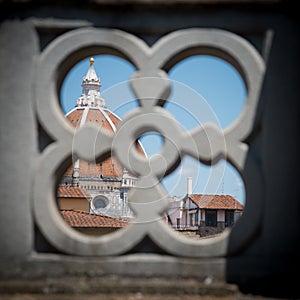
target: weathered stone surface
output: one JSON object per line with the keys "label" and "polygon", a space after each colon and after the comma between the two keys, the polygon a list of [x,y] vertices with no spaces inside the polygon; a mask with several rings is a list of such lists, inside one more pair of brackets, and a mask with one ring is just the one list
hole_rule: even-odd
{"label": "weathered stone surface", "polygon": [[[55,278],[43,293],[62,287],[55,280],[69,276],[83,277],[83,285],[89,277],[118,276],[146,276],[154,279],[163,277],[166,282],[173,276],[180,282],[189,276],[202,282],[210,276],[224,282],[225,262],[227,266],[227,281],[238,284],[245,293],[253,293],[281,297],[299,298],[299,291],[291,279],[298,278],[300,245],[298,174],[299,158],[299,55],[300,51],[299,22],[295,11],[289,10],[291,1],[213,1],[213,6],[204,0],[189,0],[189,4],[154,1],[129,1],[109,6],[106,0],[90,1],[80,5],[75,1],[55,1],[12,1],[7,9],[1,4],[1,43],[0,53],[1,127],[1,155],[0,266],[1,276],[9,287],[8,279],[18,278],[19,292],[29,291],[31,279],[51,277]],[[88,241],[83,247],[74,244],[74,239],[70,238],[66,244],[59,228],[52,239],[60,241],[56,244],[47,237],[47,225],[42,233],[37,230],[33,233],[34,221],[53,214],[54,205],[50,206],[49,213],[33,216],[33,198],[32,185],[34,178],[45,174],[34,174],[33,170],[37,162],[37,118],[35,114],[33,75],[39,55],[36,34],[38,34],[41,50],[66,31],[94,26],[100,28],[118,28],[145,41],[136,43],[146,50],[165,34],[184,28],[216,28],[232,32],[253,45],[262,59],[253,61],[268,68],[257,107],[251,106],[245,115],[246,123],[226,132],[228,145],[227,159],[239,169],[246,183],[247,201],[244,215],[232,230],[226,252],[227,238],[220,249],[212,245],[214,255],[227,257],[211,259],[187,258],[181,256],[211,255],[209,248],[199,254],[193,250],[185,253],[192,243],[180,242],[167,230],[151,227],[152,238],[140,239],[148,228],[141,228],[114,245],[118,246],[126,244],[123,249],[103,246],[106,256],[114,249],[116,256],[100,259],[83,257],[93,254]],[[186,41],[184,35],[179,34],[177,39],[161,48],[168,53],[169,49],[178,49],[178,53],[163,66],[166,72],[179,61],[191,55],[202,54],[216,55],[228,60],[240,71],[252,96],[259,96],[261,80],[244,52],[236,48],[238,54],[242,54],[242,64],[237,64],[232,55],[220,55],[220,51],[197,52],[195,47],[189,52],[180,52]],[[61,62],[59,84],[70,68],[80,59],[90,54],[96,48],[83,49],[79,42],[79,48],[70,48],[71,56],[65,55]],[[52,114],[45,106],[39,120],[44,127],[46,135],[66,141],[59,124],[62,117],[53,122]],[[131,39],[126,55],[140,67],[145,67],[148,60],[131,50],[137,39]],[[37,249],[33,242],[39,243],[38,235],[43,238],[45,253],[34,253]],[[215,138],[216,152],[225,150],[218,144],[220,131],[210,129]],[[143,257],[120,255],[122,251],[144,252]],[[57,244],[67,246],[59,249],[65,253],[76,253],[84,256],[78,257],[59,254]],[[45,160],[45,166],[50,168],[59,161],[54,155],[53,160]],[[157,68],[162,66],[157,64],[162,57],[158,56],[151,61]],[[39,288],[48,284],[41,281],[35,291],[40,292]],[[41,74],[54,66],[49,62]],[[53,131],[46,130],[48,120],[52,125]],[[192,151],[186,147],[185,152],[194,155],[198,151]],[[39,196],[44,197],[45,193],[41,184]],[[214,39],[216,50],[221,39]],[[72,237],[72,233],[66,228],[66,236]],[[140,281],[141,286],[147,288],[147,282]],[[119,284],[112,280],[111,289]],[[40,148],[50,152],[48,145]],[[79,56],[74,55],[73,49],[80,52]],[[154,257],[149,252],[163,254]],[[26,21],[29,17],[34,30]],[[75,43],[82,37],[77,37],[71,41]],[[57,104],[54,116],[60,110]],[[16,281],[11,283],[13,293]],[[44,209],[45,202],[38,200]],[[70,286],[75,287],[74,281],[70,281]],[[144,294],[133,294],[138,298]],[[120,40],[127,34],[121,33]],[[109,40],[109,33],[103,40]],[[105,53],[102,47],[96,49]],[[232,43],[224,43],[230,48]],[[44,82],[47,88],[50,82]],[[53,101],[50,96],[46,101]],[[53,172],[53,177],[60,174]],[[140,242],[132,249],[135,242]],[[244,68],[248,63],[250,68]],[[198,147],[202,146],[199,140]]]}
{"label": "weathered stone surface", "polygon": [[33,177],[35,161],[37,154],[36,127],[32,102],[33,93],[32,84],[34,73],[34,56],[36,55],[38,46],[35,32],[32,26],[28,22],[12,21],[8,21],[1,24],[0,31],[0,80],[1,102],[0,119],[1,137],[0,150],[1,172],[0,188],[1,192],[0,227],[0,238],[1,242],[0,253],[0,259],[24,259],[29,255],[32,250],[33,242],[33,223],[31,207]]}

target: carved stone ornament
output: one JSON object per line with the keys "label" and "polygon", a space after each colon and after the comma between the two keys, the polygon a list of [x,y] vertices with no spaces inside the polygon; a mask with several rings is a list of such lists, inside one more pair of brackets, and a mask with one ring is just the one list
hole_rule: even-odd
{"label": "carved stone ornament", "polygon": [[[145,42],[135,36],[119,30],[87,28],[71,31],[55,39],[36,59],[35,100],[39,122],[54,142],[47,146],[41,154],[37,165],[34,192],[34,210],[36,223],[47,240],[58,249],[68,254],[90,256],[118,255],[130,250],[147,235],[158,245],[172,255],[191,257],[220,257],[226,254],[229,230],[214,239],[193,240],[180,236],[169,228],[161,216],[168,206],[168,196],[160,183],[160,179],[174,170],[184,156],[188,155],[206,164],[216,164],[221,158],[229,161],[242,173],[248,148],[244,142],[252,130],[266,65],[260,55],[248,41],[232,33],[216,29],[189,29],[176,31],[163,37],[150,48]],[[108,158],[111,154],[115,155],[121,164],[130,172],[139,178],[136,187],[129,193],[129,202],[136,215],[136,219],[125,228],[104,236],[94,237],[85,235],[70,228],[62,218],[56,204],[55,191],[58,180],[74,157],[92,162]],[[178,122],[162,107],[167,100],[172,89],[166,72],[178,62],[185,58],[197,54],[207,54],[217,56],[229,62],[239,71],[245,82],[247,89],[247,99],[243,109],[239,116],[231,126],[224,130],[208,123],[190,132],[185,132]],[[115,133],[108,132],[92,125],[87,125],[77,130],[71,126],[65,118],[60,106],[57,92],[64,77],[74,64],[92,54],[112,54],[120,56],[131,62],[137,70],[130,80],[131,87],[139,102],[140,107],[128,114],[120,123]],[[133,146],[137,138],[150,131],[159,132],[164,138],[164,144],[160,152],[150,158],[142,157]]]}

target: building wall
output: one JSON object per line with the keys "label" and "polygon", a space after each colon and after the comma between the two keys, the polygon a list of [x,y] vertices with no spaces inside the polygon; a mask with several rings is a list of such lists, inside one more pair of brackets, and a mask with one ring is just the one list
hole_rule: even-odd
{"label": "building wall", "polygon": [[[92,203],[90,207],[92,208],[94,212],[102,213],[114,216],[131,217],[135,216],[133,212],[129,206],[127,198],[128,193],[130,189],[135,183],[135,179],[130,177],[123,180],[123,182],[117,178],[110,179],[104,179],[102,180],[97,177],[93,178],[85,178],[79,177],[78,182],[78,186],[84,189],[86,193],[90,195],[92,202],[94,198],[100,195],[104,196],[108,199],[109,203],[106,209],[95,210]],[[64,176],[62,180],[62,183],[72,184],[72,177]]]}
{"label": "building wall", "polygon": [[172,225],[172,227],[177,227],[177,219],[180,219],[180,224],[181,226],[182,220],[181,215],[182,217],[182,211],[181,213],[180,208],[170,208],[167,212],[168,215],[171,221]]}
{"label": "building wall", "polygon": [[121,187],[121,181],[101,181],[97,179],[96,180],[86,179],[85,180],[79,179],[79,186],[91,192],[96,191],[94,190],[101,191],[110,191],[118,189],[122,188]]}
{"label": "building wall", "polygon": [[225,227],[225,210],[221,209],[220,209],[218,210],[217,211],[217,221],[216,226],[206,226],[205,217],[205,210],[202,210],[202,215],[203,217],[200,223],[199,230],[200,237],[201,236],[205,237],[208,236],[218,234],[224,231]]}
{"label": "building wall", "polygon": [[198,231],[200,236],[203,237],[212,236],[223,232],[225,228],[225,222],[221,221],[222,222],[217,222],[217,226],[206,226],[205,221],[201,221],[200,224]]}
{"label": "building wall", "polygon": [[[201,225],[203,229],[201,231],[205,236],[210,235],[205,233],[207,231],[214,234],[222,232],[225,228],[225,209],[217,209],[217,224],[216,229],[212,229],[211,226],[205,226],[205,209],[200,209],[191,201],[187,201],[183,207],[185,209],[181,209],[180,202],[179,200],[178,203],[174,203],[170,206],[168,210],[168,214],[172,222],[174,228],[178,228],[177,223],[178,225],[177,219],[179,219],[179,228],[184,229],[194,230],[198,230],[198,227]],[[241,213],[242,212],[236,212],[234,216],[235,216],[234,220],[237,221]],[[209,229],[205,228],[208,227]]]}
{"label": "building wall", "polygon": [[80,210],[88,212],[90,211],[90,205],[89,201],[85,198],[62,198],[64,197],[56,199],[58,200],[58,202],[59,208],[63,210],[67,210],[71,209]]}

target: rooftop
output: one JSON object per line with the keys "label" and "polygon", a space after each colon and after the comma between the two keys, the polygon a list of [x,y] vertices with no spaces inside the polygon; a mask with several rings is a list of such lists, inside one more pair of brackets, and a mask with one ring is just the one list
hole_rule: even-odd
{"label": "rooftop", "polygon": [[126,220],[118,218],[102,215],[95,214],[91,214],[87,212],[79,210],[62,210],[60,211],[65,221],[72,227],[84,227],[88,228],[107,227],[113,227],[118,228],[127,226],[129,222]]}
{"label": "rooftop", "polygon": [[88,198],[90,197],[85,191],[83,188],[70,186],[63,185],[59,185],[57,191],[57,197],[79,198]]}
{"label": "rooftop", "polygon": [[197,194],[191,194],[187,196],[200,208],[211,209],[228,209],[243,210],[244,206],[237,200],[232,196],[230,195],[217,195]]}

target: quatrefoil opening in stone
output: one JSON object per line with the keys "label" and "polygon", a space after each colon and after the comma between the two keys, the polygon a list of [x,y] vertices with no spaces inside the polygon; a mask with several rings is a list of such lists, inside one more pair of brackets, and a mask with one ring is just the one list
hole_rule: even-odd
{"label": "quatrefoil opening in stone", "polygon": [[[243,142],[251,132],[254,122],[255,114],[265,69],[265,65],[260,55],[246,40],[230,32],[214,29],[192,29],[180,30],[165,36],[151,48],[138,38],[122,31],[111,29],[95,29],[87,28],[71,31],[62,35],[51,43],[36,60],[36,75],[35,98],[37,113],[41,124],[55,142],[47,147],[40,156],[37,166],[34,187],[34,209],[37,225],[50,243],[62,251],[70,254],[83,255],[111,255],[120,254],[130,250],[147,235],[166,251],[175,255],[184,255],[192,257],[210,257],[224,255],[227,247],[227,235],[211,241],[187,241],[172,233],[162,221],[150,222],[165,209],[165,193],[155,180],[173,170],[182,155],[190,155],[200,160],[213,162],[216,158],[222,155],[231,161],[238,170],[242,172],[248,148]],[[53,191],[60,166],[69,160],[74,150],[78,157],[88,160],[94,160],[106,155],[111,147],[123,165],[136,174],[149,179],[140,179],[140,187],[153,183],[153,187],[147,189],[143,200],[142,189],[133,192],[130,199],[137,210],[139,223],[133,224],[118,232],[105,237],[91,238],[70,230],[59,218]],[[131,61],[139,71],[131,79],[131,85],[142,107],[134,111],[122,121],[115,137],[91,128],[83,128],[77,132],[65,120],[58,103],[56,78],[58,73],[61,79],[64,75],[61,70],[67,71],[77,61],[90,53],[91,49],[103,53],[112,51]],[[246,105],[235,123],[223,133],[207,124],[191,133],[185,133],[160,107],[167,99],[170,92],[170,84],[165,73],[170,67],[191,54],[191,48],[194,54],[215,54],[232,62],[238,67],[246,83],[248,90]],[[152,160],[143,160],[133,151],[129,151],[130,161],[122,151],[123,143],[127,143],[126,150],[131,142],[139,135],[153,129],[157,130],[171,142],[165,142],[160,157]],[[144,202],[151,212],[145,214],[141,208]],[[145,112],[152,114],[157,122],[146,116]],[[93,149],[83,144],[93,142]],[[160,200],[159,205],[154,207],[154,203]],[[223,147],[223,140],[227,146]],[[188,147],[189,142],[193,149]],[[224,139],[220,142],[222,135]]]}

